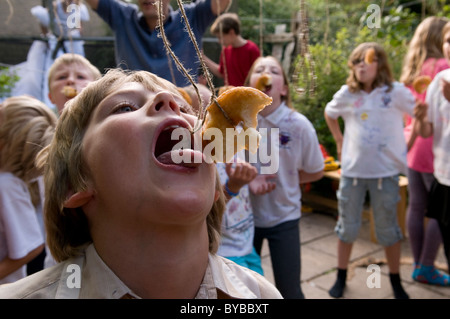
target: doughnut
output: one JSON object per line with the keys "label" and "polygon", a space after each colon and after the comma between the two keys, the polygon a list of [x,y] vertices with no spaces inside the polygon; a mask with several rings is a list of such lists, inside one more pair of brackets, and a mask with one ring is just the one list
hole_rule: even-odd
{"label": "doughnut", "polygon": [[420,76],[416,78],[413,82],[413,87],[416,92],[420,94],[424,93],[427,89],[432,80],[430,76],[429,76],[423,75],[425,76]]}
{"label": "doughnut", "polygon": [[366,64],[372,64],[374,60],[375,56],[375,49],[373,48],[369,48],[366,52],[364,60]]}
{"label": "doughnut", "polygon": [[256,81],[255,88],[262,91],[266,90],[266,87],[271,85],[272,83],[272,81],[271,76],[265,73]]}
{"label": "doughnut", "polygon": [[[203,150],[210,143],[215,142],[215,137],[211,138],[210,134],[218,131],[211,130],[208,134],[208,129],[217,128],[222,132],[223,141],[217,141],[222,147],[222,152],[216,148],[211,153],[212,160],[216,162],[229,162],[237,152],[245,148],[254,154],[258,150],[260,134],[256,129],[257,125],[257,114],[267,106],[272,103],[272,98],[268,96],[260,90],[250,87],[232,87],[217,97],[217,102],[227,115],[229,119],[226,118],[220,108],[214,102],[207,107],[207,114],[202,129]],[[227,128],[233,128],[235,134],[228,134],[232,136],[226,134]],[[235,129],[240,123],[243,129],[239,132]],[[257,143],[248,143],[252,138],[256,138]],[[248,135],[248,139],[243,137]],[[231,151],[226,151],[227,147]]]}
{"label": "doughnut", "polygon": [[226,85],[221,87],[220,87],[218,91],[218,94],[219,96],[226,91],[234,87],[235,86],[230,85]]}
{"label": "doughnut", "polygon": [[64,86],[61,92],[62,93],[68,98],[72,98],[76,96],[78,93],[76,89],[70,86]]}

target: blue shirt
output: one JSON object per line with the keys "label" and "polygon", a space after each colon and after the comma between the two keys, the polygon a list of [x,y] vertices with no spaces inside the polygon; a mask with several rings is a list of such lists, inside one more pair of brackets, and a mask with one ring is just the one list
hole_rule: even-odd
{"label": "blue shirt", "polygon": [[[146,70],[170,81],[174,82],[168,63],[168,56],[163,42],[159,34],[158,28],[152,32],[148,27],[142,14],[137,5],[127,3],[117,0],[100,0],[97,10],[98,15],[110,26],[115,35],[115,54],[117,66],[131,70]],[[194,46],[186,30],[186,26],[179,10],[173,11],[170,7],[169,17],[164,26],[165,33],[172,50],[184,66],[190,73],[195,81],[197,78],[197,71],[200,65]],[[211,0],[204,0],[184,5],[184,9],[193,33],[200,48],[202,36],[208,27],[216,17],[212,12],[211,5]],[[178,70],[174,61],[170,58],[176,86],[184,86],[190,84],[184,74]]]}

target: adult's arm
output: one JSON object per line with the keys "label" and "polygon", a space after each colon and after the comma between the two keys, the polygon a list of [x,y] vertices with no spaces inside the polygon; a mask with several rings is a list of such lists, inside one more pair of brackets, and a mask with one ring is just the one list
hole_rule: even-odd
{"label": "adult's arm", "polygon": [[97,10],[98,6],[100,0],[85,0],[85,1],[93,10]]}
{"label": "adult's arm", "polygon": [[[230,4],[231,4],[232,0],[211,0],[211,7],[213,14],[218,15],[227,9]],[[96,1],[98,2],[100,0],[89,0],[92,1]]]}

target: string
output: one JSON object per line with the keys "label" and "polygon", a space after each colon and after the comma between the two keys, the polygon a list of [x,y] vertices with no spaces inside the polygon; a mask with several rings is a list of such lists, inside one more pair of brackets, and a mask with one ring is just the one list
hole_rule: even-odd
{"label": "string", "polygon": [[260,28],[259,32],[260,40],[260,51],[262,55],[263,53],[263,0],[260,0],[259,3],[259,18]]}
{"label": "string", "polygon": [[[164,21],[163,16],[162,1],[159,1],[158,11],[159,19],[159,24],[160,34],[166,49],[168,53],[176,63],[177,67],[186,77],[193,86],[199,100],[200,104],[197,121],[192,132],[190,133],[194,133],[202,127],[205,120],[206,112],[206,106],[204,106],[200,93],[196,84],[192,77],[171,49],[164,30],[163,21]],[[209,88],[211,92],[211,96],[209,105],[216,104],[217,106],[228,121],[232,122],[227,114],[216,100],[215,91],[211,75],[204,61],[200,50],[191,28],[181,0],[177,0],[180,12],[186,25],[186,29],[193,44],[198,57]]]}
{"label": "string", "polygon": [[9,12],[10,11],[5,23],[7,25],[8,25],[14,14],[14,8],[10,0],[6,0],[7,4],[9,8]]}
{"label": "string", "polygon": [[[225,53],[225,47],[223,41],[223,24],[221,20],[219,23],[219,36],[221,47],[221,55],[223,59],[224,73],[224,85],[227,86],[229,85],[228,74],[226,58]],[[220,8],[220,4],[219,0],[216,0],[217,6],[219,8]],[[221,13],[219,13],[217,19],[220,17]]]}
{"label": "string", "polygon": [[316,84],[315,63],[309,50],[309,29],[305,5],[305,1],[301,0],[300,9],[300,17],[301,19],[299,27],[300,33],[299,32],[300,42],[300,59],[295,68],[292,78],[297,88],[296,90],[299,94],[303,94],[307,91],[298,87],[298,75],[302,69],[303,71],[303,79],[304,83],[308,86],[310,95],[312,96],[315,94]]}

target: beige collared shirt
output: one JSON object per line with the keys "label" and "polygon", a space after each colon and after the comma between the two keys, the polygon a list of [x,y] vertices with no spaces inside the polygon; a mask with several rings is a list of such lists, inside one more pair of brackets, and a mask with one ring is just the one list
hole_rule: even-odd
{"label": "beige collared shirt", "polygon": [[[14,283],[0,286],[0,299],[22,299],[26,298],[41,299],[57,299],[64,298],[77,299],[103,299],[140,298],[124,284],[104,262],[97,253],[92,243],[86,249],[82,256],[68,260],[34,274]],[[209,261],[203,281],[195,298],[200,299],[232,298],[247,299],[259,298],[264,299],[277,299],[282,297],[278,290],[262,276],[227,259],[209,253]]]}

